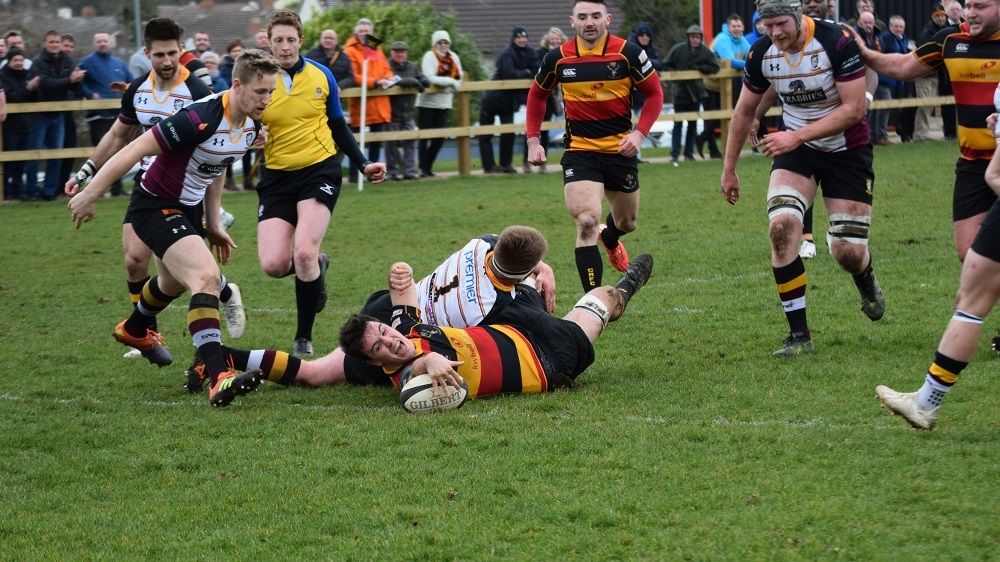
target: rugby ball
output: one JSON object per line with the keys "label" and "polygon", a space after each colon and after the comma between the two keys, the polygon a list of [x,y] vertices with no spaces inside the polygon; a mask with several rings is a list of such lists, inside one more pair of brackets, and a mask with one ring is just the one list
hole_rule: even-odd
{"label": "rugby ball", "polygon": [[446,394],[433,394],[432,379],[428,374],[411,377],[402,387],[400,395],[400,405],[410,413],[422,413],[452,410],[462,407],[468,396],[468,387],[463,379],[460,389],[449,385],[445,386]]}

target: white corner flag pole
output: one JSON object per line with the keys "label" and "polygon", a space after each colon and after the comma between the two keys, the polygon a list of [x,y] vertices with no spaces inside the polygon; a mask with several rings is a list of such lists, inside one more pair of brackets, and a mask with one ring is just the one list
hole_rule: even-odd
{"label": "white corner flag pole", "polygon": [[[360,138],[359,145],[362,152],[364,154],[365,146],[366,116],[367,82],[368,68],[369,59],[366,56],[363,61],[362,72],[362,89],[360,101],[360,124],[359,122]],[[358,188],[359,193],[364,190],[364,170],[359,168],[357,180]]]}

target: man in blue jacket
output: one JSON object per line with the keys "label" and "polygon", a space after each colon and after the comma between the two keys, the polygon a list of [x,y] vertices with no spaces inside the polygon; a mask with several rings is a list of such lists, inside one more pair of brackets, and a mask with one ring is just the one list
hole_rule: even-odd
{"label": "man in blue jacket", "polygon": [[[914,108],[904,108],[897,110],[880,110],[876,111],[877,136],[876,140],[877,144],[889,144],[887,133],[887,127],[891,113],[895,114],[894,124],[902,142],[909,142],[913,134],[915,112]],[[882,34],[880,42],[884,53],[898,53],[905,54],[910,52],[910,38],[905,35],[905,21],[903,17],[898,15],[894,15],[889,18],[888,31]],[[883,75],[879,75],[876,93],[876,99],[900,99],[912,97],[913,82],[900,80]]]}
{"label": "man in blue jacket", "polygon": [[[80,60],[79,67],[86,72],[81,87],[84,99],[121,99],[126,87],[134,79],[126,62],[111,54],[111,36],[107,33],[96,33],[93,38],[94,51]],[[104,135],[109,131],[119,112],[118,108],[112,109],[88,111],[85,119],[89,126],[91,143],[96,147]],[[115,196],[125,195],[122,183],[119,178],[112,183],[111,194]]]}

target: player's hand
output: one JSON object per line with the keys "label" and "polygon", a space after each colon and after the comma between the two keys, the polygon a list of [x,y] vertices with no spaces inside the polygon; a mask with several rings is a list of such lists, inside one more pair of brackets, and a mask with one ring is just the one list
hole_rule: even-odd
{"label": "player's hand", "polygon": [[112,81],[109,87],[112,91],[118,94],[124,94],[127,90],[129,83],[122,81]]}
{"label": "player's hand", "polygon": [[725,199],[729,204],[734,205],[738,202],[740,193],[740,180],[735,172],[728,172],[724,171],[721,177],[721,190]]}
{"label": "player's hand", "polygon": [[780,131],[765,135],[758,145],[758,147],[762,154],[773,158],[780,155],[788,153],[801,146],[802,142],[796,133],[792,131]]}
{"label": "player's hand", "polygon": [[68,203],[68,207],[71,211],[71,218],[78,230],[83,222],[90,222],[94,218],[96,211],[95,199],[85,189],[72,197]]}
{"label": "player's hand", "polygon": [[387,171],[385,163],[379,162],[368,164],[364,169],[363,172],[369,182],[375,184],[383,182],[385,180]]}
{"label": "player's hand", "polygon": [[551,267],[544,263],[539,263],[535,272],[535,280],[536,288],[544,299],[546,309],[550,314],[555,312],[556,292],[556,285],[554,273]]}
{"label": "player's hand", "polygon": [[858,32],[852,26],[841,23],[841,29],[850,34],[851,38],[853,39],[861,53],[864,53],[868,48],[868,47],[864,40]]}
{"label": "player's hand", "polygon": [[532,165],[539,166],[545,164],[547,160],[544,148],[538,139],[528,139],[528,163]]}
{"label": "player's hand", "polygon": [[268,135],[268,128],[262,127],[257,136],[254,142],[251,146],[253,148],[263,148],[266,142]]}
{"label": "player's hand", "polygon": [[74,175],[67,181],[64,186],[64,192],[66,195],[71,197],[75,195],[80,191],[78,183]]}
{"label": "player's hand", "polygon": [[220,227],[206,228],[206,238],[208,239],[211,249],[216,256],[220,264],[226,264],[230,258],[233,250],[238,247],[227,232]]}
{"label": "player's hand", "polygon": [[642,143],[645,138],[644,135],[636,130],[633,130],[619,142],[619,154],[626,157],[633,157],[638,154]]}
{"label": "player's hand", "polygon": [[753,119],[747,140],[752,148],[757,148],[759,143],[760,139],[758,135],[760,123],[759,119]]}
{"label": "player's hand", "polygon": [[408,264],[404,262],[397,262],[390,268],[388,281],[390,290],[395,292],[402,293],[409,289],[414,284],[412,267]]}
{"label": "player's hand", "polygon": [[998,113],[991,113],[986,120],[986,125],[988,129],[992,132],[995,138],[1000,138],[996,131],[996,127],[998,119]]}
{"label": "player's hand", "polygon": [[457,373],[456,368],[464,364],[462,361],[453,361],[436,352],[433,352],[426,355],[424,366],[432,381],[432,393],[435,395],[442,395],[446,394],[445,385],[450,385],[456,388],[460,388],[463,378]]}

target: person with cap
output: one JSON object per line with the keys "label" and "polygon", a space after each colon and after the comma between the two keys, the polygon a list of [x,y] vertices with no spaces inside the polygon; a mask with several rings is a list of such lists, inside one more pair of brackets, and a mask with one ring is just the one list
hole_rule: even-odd
{"label": "person with cap", "polygon": [[[416,139],[388,141],[386,145],[388,178],[396,182],[401,179],[410,180],[417,179]],[[391,69],[398,80],[395,85],[402,88],[415,89],[421,92],[431,84],[419,67],[407,59],[408,47],[404,41],[396,41],[390,46],[391,56],[389,63]],[[386,128],[390,131],[408,131],[417,130],[414,118],[416,93],[391,96],[391,108],[392,118]]]}
{"label": "person with cap", "polygon": [[[423,92],[418,94],[415,105],[419,108],[418,115],[418,128],[422,130],[447,127],[449,114],[453,106],[454,92],[461,88],[463,72],[459,55],[451,49],[451,38],[447,30],[435,30],[431,36],[431,49],[426,52],[421,60],[421,69],[432,85],[438,88],[437,92]],[[418,142],[418,159],[421,177],[434,177],[433,166],[439,152],[444,143],[445,138],[422,139]]]}
{"label": "person with cap", "polygon": [[[672,47],[664,61],[664,70],[674,71],[697,70],[705,74],[713,74],[719,71],[720,67],[718,60],[713,52],[703,44],[703,31],[699,25],[693,24],[686,29],[687,40],[676,44]],[[709,98],[703,79],[693,79],[691,80],[671,80],[670,85],[675,113],[694,112],[699,111],[701,104]],[[688,120],[684,143],[684,155],[686,160],[693,160],[697,130],[697,120]],[[674,121],[672,136],[671,163],[677,167],[681,148],[681,139],[684,121]]]}
{"label": "person with cap", "polygon": [[[547,158],[539,139],[546,103],[551,91],[560,86],[565,104],[566,128],[562,160],[565,205],[576,226],[575,262],[584,293],[602,285],[604,264],[598,244],[606,250],[611,267],[625,272],[631,260],[620,238],[636,229],[640,196],[637,157],[639,149],[662,110],[663,94],[658,75],[639,46],[608,32],[612,17],[604,0],[576,0],[570,20],[576,36],[545,56],[529,92],[526,120],[526,133],[531,165],[543,165]],[[632,126],[631,93],[633,89],[641,89],[646,98],[638,122]],[[604,198],[611,208],[605,222],[601,223]],[[596,89],[604,93],[600,99],[593,95]]]}
{"label": "person with cap", "polygon": [[806,271],[799,250],[803,217],[820,188],[830,217],[828,238],[830,253],[841,268],[850,273],[861,296],[861,310],[872,322],[883,318],[886,303],[874,273],[871,254],[868,247],[874,179],[866,113],[866,75],[856,44],[844,40],[844,31],[839,25],[803,15],[800,0],[758,0],[757,6],[768,34],[753,45],[744,70],[744,86],[731,122],[720,183],[723,196],[733,206],[739,201],[741,184],[736,172],[739,156],[755,117],[754,112],[770,87],[782,101],[785,130],[768,134],[757,144],[763,154],[773,159],[767,195],[772,271],[790,330],[783,344],[773,355],[786,358],[815,352],[806,317]]}
{"label": "person with cap", "polygon": [[[530,78],[537,72],[539,64],[535,51],[528,46],[528,33],[526,27],[516,26],[512,29],[512,36],[510,44],[496,59],[496,68],[490,80],[513,80]],[[514,115],[526,101],[527,90],[489,90],[482,97],[479,125],[492,125],[498,116],[501,124],[512,124]],[[485,173],[517,173],[512,165],[515,134],[512,132],[500,134],[499,161],[494,160],[492,142],[493,134],[479,135],[479,145],[482,168]]]}
{"label": "person with cap", "polygon": [[[0,86],[8,103],[30,103],[38,100],[38,84],[40,79],[36,77],[29,79],[29,72],[24,68],[25,54],[19,47],[8,50],[4,59],[6,63],[0,70]],[[18,151],[28,149],[31,128],[35,115],[31,113],[10,114],[3,122],[3,149],[7,151]],[[31,193],[24,193],[24,173],[25,163],[21,161],[4,162],[4,200],[12,200],[31,197]]]}

